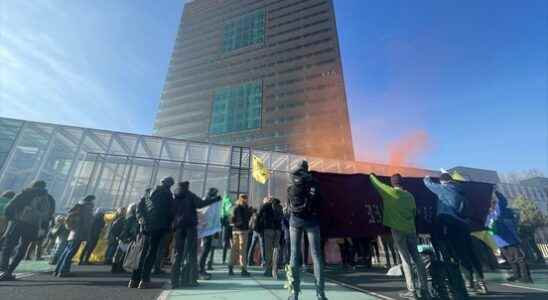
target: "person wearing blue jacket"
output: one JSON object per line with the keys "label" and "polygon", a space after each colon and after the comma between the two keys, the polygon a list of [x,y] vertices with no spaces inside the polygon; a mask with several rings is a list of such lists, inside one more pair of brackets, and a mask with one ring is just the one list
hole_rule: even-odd
{"label": "person wearing blue jacket", "polygon": [[519,281],[528,283],[532,283],[532,281],[527,263],[525,259],[525,255],[520,246],[521,242],[517,232],[518,221],[515,213],[512,209],[508,208],[508,201],[500,191],[495,191],[495,197],[494,202],[496,203],[489,214],[486,222],[492,233],[494,241],[504,257],[512,268],[512,275],[506,279],[509,281]]}
{"label": "person wearing blue jacket", "polygon": [[[466,199],[459,184],[453,181],[452,177],[446,173],[440,175],[440,183],[436,183],[428,176],[424,178],[424,183],[428,189],[438,196],[436,218],[443,242],[443,255],[456,262],[464,269],[464,273],[466,288],[469,292],[474,293],[487,294],[487,289],[481,263],[477,256],[473,250],[470,227],[461,214]],[[477,282],[474,284],[474,275]]]}

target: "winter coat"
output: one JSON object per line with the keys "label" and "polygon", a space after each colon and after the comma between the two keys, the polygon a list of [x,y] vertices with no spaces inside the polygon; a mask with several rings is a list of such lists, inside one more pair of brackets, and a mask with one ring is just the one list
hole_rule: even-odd
{"label": "winter coat", "polygon": [[113,222],[110,227],[108,234],[108,239],[109,243],[114,243],[121,235],[124,229],[125,222],[125,218],[123,217],[117,217]]}
{"label": "winter coat", "polygon": [[92,223],[90,228],[90,232],[87,240],[90,241],[94,241],[98,239],[101,233],[101,232],[105,226],[104,215],[103,213],[99,213],[94,215]]}
{"label": "winter coat", "polygon": [[221,197],[218,196],[214,197],[210,197],[204,200],[203,200],[191,191],[188,190],[175,195],[174,208],[174,217],[173,228],[181,228],[196,227],[198,223],[197,213],[197,209],[203,208],[221,200]]}
{"label": "winter coat", "polygon": [[145,232],[150,232],[160,230],[168,230],[170,229],[173,217],[173,196],[169,188],[162,185],[157,187],[149,198],[145,198],[139,203],[137,211],[137,218],[142,225]]}
{"label": "winter coat", "polygon": [[70,231],[69,235],[68,240],[84,241],[89,237],[93,221],[94,221],[93,208],[93,203],[77,203],[71,210],[71,211],[75,210],[79,210],[79,214],[78,223],[75,229]]}
{"label": "winter coat", "polygon": [[29,188],[24,190],[13,198],[5,207],[5,215],[8,220],[14,220],[34,225],[43,229],[47,229],[51,221],[52,221],[55,210],[55,200],[51,196],[46,189],[36,188]]}
{"label": "winter coat", "polygon": [[450,182],[445,184],[437,183],[433,182],[430,177],[425,177],[424,182],[425,186],[438,197],[436,216],[447,215],[452,217],[461,222],[465,222],[460,215],[464,206],[465,198],[461,190],[461,186],[455,183]]}
{"label": "winter coat", "polygon": [[260,209],[257,218],[257,232],[261,232],[265,230],[281,230],[281,224],[283,216],[283,212],[279,208],[275,208],[272,202],[264,204]]}
{"label": "winter coat", "polygon": [[519,245],[521,242],[518,235],[517,229],[518,223],[514,211],[508,207],[508,200],[498,191],[494,193],[498,199],[498,202],[495,210],[490,213],[487,218],[487,225],[491,230],[493,234],[493,238],[498,247],[501,248],[511,246]]}
{"label": "winter coat", "polygon": [[249,205],[243,205],[239,204],[234,207],[234,210],[232,216],[231,223],[233,224],[234,230],[250,230],[249,223],[252,213],[251,207],[247,206]]}

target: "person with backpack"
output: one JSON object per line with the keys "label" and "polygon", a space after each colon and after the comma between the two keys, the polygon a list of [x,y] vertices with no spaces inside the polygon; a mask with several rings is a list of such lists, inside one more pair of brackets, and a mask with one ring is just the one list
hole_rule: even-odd
{"label": "person with backpack", "polygon": [[442,173],[440,177],[440,183],[436,183],[429,176],[425,177],[423,181],[426,187],[438,197],[435,224],[436,231],[434,235],[440,241],[439,243],[443,248],[443,256],[463,267],[464,271],[465,286],[468,293],[488,294],[481,263],[473,250],[471,231],[470,227],[466,220],[461,216],[465,201],[465,197],[462,191],[461,185],[453,180],[450,174],[446,173]]}
{"label": "person with backpack", "polygon": [[142,250],[138,261],[139,263],[132,273],[131,279],[128,284],[129,288],[149,289],[153,287],[150,277],[153,266],[157,256],[157,252],[164,235],[170,231],[173,218],[173,196],[171,189],[175,182],[172,177],[167,177],[162,180],[161,185],[157,186],[150,196],[144,197],[139,203],[137,209],[137,218],[141,227],[141,234],[143,239]]}
{"label": "person with backpack", "polygon": [[[383,224],[391,230],[394,247],[397,251],[400,257],[407,288],[408,292],[400,294],[400,298],[413,299],[427,299],[431,298],[429,292],[425,268],[417,249],[418,241],[415,223],[416,213],[416,204],[413,195],[403,188],[403,177],[399,174],[395,174],[390,177],[391,186],[382,182],[372,173],[370,179],[371,183],[378,192],[383,200]],[[417,270],[416,275],[413,270],[413,266]],[[417,281],[418,286],[414,285]],[[385,251],[389,250],[385,247]]]}
{"label": "person with backpack", "polygon": [[91,226],[88,236],[85,241],[85,246],[79,257],[79,265],[89,265],[89,260],[97,244],[102,231],[104,228],[106,223],[104,219],[105,213],[102,208],[97,208],[93,216],[93,220]]}
{"label": "person with backpack", "polygon": [[302,259],[301,255],[301,243],[304,232],[309,241],[313,265],[316,289],[316,295],[318,300],[323,300],[327,299],[325,295],[324,262],[323,264],[320,231],[320,208],[321,200],[318,182],[312,176],[308,169],[308,161],[303,161],[297,170],[291,174],[291,179],[292,183],[288,189],[288,196],[289,208],[291,213],[290,222],[290,232],[291,252],[290,265],[288,269],[288,278],[290,294],[289,300],[297,300],[300,292],[300,271]]}
{"label": "person with backpack", "polygon": [[67,240],[67,244],[60,257],[54,272],[53,271],[53,276],[62,277],[67,277],[71,276],[70,271],[71,269],[72,259],[79,249],[81,244],[89,235],[89,234],[93,220],[93,216],[95,196],[93,195],[88,195],[80,202],[74,205],[69,211],[65,223],[66,227],[70,230]]}
{"label": "person with backpack", "polygon": [[276,280],[278,277],[278,264],[279,248],[281,232],[281,225],[283,210],[279,199],[272,198],[268,198],[266,203],[261,207],[257,216],[257,223],[256,230],[263,236],[264,246],[264,258],[265,262],[264,267],[264,276],[271,276]]}
{"label": "person with backpack", "polygon": [[[5,234],[5,238],[0,259],[0,281],[14,280],[13,272],[17,267],[23,258],[30,243],[33,241],[41,239],[46,236],[48,226],[53,217],[55,210],[55,201],[47,191],[45,181],[40,180],[33,183],[30,188],[25,189],[11,200],[5,207],[5,215],[9,222],[8,228]],[[13,256],[12,261],[9,260]]]}
{"label": "person with backpack", "polygon": [[8,220],[5,215],[5,208],[10,201],[16,196],[15,192],[11,191],[5,191],[0,198],[0,250],[2,249],[4,238],[4,234],[7,228],[8,222]]}
{"label": "person with backpack", "polygon": [[512,209],[508,208],[508,201],[504,195],[498,191],[494,191],[494,195],[493,206],[486,222],[492,233],[493,239],[504,257],[512,269],[512,275],[506,279],[510,282],[518,281],[525,283],[533,283],[527,262],[526,263],[525,255],[521,247],[521,243],[517,229],[518,223],[516,213]]}
{"label": "person with backpack", "polygon": [[[179,183],[175,193],[174,212],[175,212],[173,226],[175,230],[175,235],[174,260],[172,268],[172,278],[171,280],[172,288],[176,289],[184,286],[189,287],[197,286],[198,272],[197,249],[197,228],[198,222],[197,209],[205,207],[222,200],[216,188],[210,188],[205,200],[203,200],[195,194],[189,190],[189,181]],[[205,257],[201,266],[201,276],[205,279],[209,279],[209,274],[205,272]]]}
{"label": "person with backpack", "polygon": [[232,238],[232,246],[231,259],[229,263],[229,275],[234,275],[233,268],[239,263],[241,267],[241,276],[246,277],[250,275],[247,269],[246,255],[245,251],[248,239],[250,226],[250,221],[252,213],[252,209],[248,204],[248,196],[244,194],[241,194],[233,210],[231,221],[233,227]]}

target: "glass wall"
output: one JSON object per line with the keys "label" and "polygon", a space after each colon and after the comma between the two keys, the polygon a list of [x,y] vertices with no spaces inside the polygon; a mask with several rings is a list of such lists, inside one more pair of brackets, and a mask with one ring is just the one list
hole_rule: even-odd
{"label": "glass wall", "polygon": [[[191,191],[202,197],[213,187],[234,199],[241,193],[249,193],[252,206],[258,206],[266,196],[273,196],[285,201],[291,170],[295,170],[303,159],[307,159],[313,170],[339,173],[374,172],[381,175],[396,170],[387,166],[360,162],[328,160],[276,152],[257,151],[244,147],[217,145],[174,139],[74,127],[0,118],[0,193],[7,190],[19,192],[36,180],[46,180],[50,194],[56,199],[58,212],[63,212],[87,195],[92,194],[97,196],[96,206],[109,209],[125,206],[140,199],[146,188],[155,188],[166,176],[171,176],[177,181],[189,181]],[[261,184],[252,179],[249,160],[253,154],[261,158],[269,170],[270,177],[266,184]],[[402,174],[422,171],[422,175],[435,175],[437,173],[419,169],[397,168]]]}
{"label": "glass wall", "polygon": [[255,44],[261,44],[264,42],[265,30],[265,9],[260,9],[245,15],[227,21],[224,26],[223,47],[223,52],[228,52]]}
{"label": "glass wall", "polygon": [[218,134],[260,128],[261,122],[262,92],[262,85],[261,81],[254,81],[238,85],[220,88],[214,91],[212,114],[210,128],[210,133],[214,134]]}

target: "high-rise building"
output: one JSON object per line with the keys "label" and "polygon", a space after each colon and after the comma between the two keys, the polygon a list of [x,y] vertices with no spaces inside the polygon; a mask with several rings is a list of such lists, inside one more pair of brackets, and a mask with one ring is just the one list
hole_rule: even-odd
{"label": "high-rise building", "polygon": [[354,159],[352,142],[334,11],[332,0],[195,0],[186,4],[171,59],[154,127],[156,135],[234,145],[249,146],[255,149],[283,151],[339,159]]}

